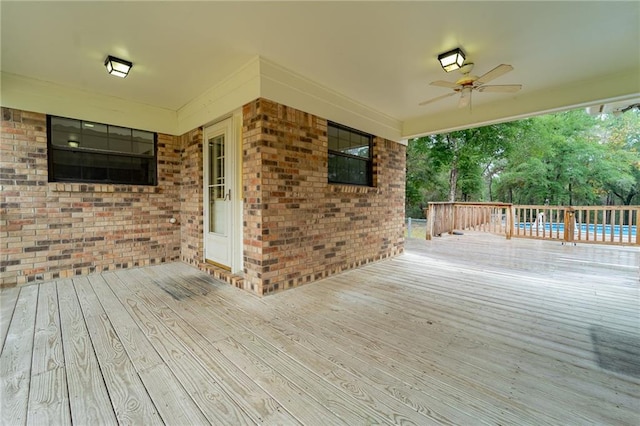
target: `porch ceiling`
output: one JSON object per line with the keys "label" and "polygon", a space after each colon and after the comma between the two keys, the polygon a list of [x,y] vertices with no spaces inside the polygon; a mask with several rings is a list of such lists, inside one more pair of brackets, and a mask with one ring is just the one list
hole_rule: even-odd
{"label": "porch ceiling", "polygon": [[[386,117],[397,139],[519,117],[546,111],[618,101],[636,102],[640,94],[640,2],[275,2],[1,2],[1,19],[3,88],[19,77],[45,85],[55,84],[58,96],[67,90],[89,94],[94,103],[108,98],[144,106],[151,116],[153,109],[167,113],[165,118],[193,108],[195,100],[207,91],[220,86],[258,56],[311,81],[372,113],[371,122],[379,121],[374,115]],[[459,74],[443,72],[436,60],[438,53],[460,46],[475,65],[474,73],[479,75],[502,63],[514,65],[514,71],[496,80],[496,84],[523,83],[523,89],[517,94],[474,93],[473,110],[458,110],[456,96],[422,107],[418,102],[446,93],[447,89],[429,86],[432,80],[456,80]],[[102,64],[107,53],[134,61],[132,74],[123,81],[107,75]],[[292,84],[294,90],[307,91]]]}

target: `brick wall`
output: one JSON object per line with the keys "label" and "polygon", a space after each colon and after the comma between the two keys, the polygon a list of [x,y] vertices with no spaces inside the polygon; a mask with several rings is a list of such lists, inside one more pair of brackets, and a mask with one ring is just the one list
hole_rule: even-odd
{"label": "brick wall", "polygon": [[181,218],[180,222],[181,230],[181,253],[180,258],[184,262],[197,267],[202,263],[203,257],[203,141],[202,128],[198,128],[180,137],[182,170],[180,201]]}
{"label": "brick wall", "polygon": [[115,269],[147,265],[180,259],[180,227],[169,223],[171,217],[179,218],[179,196],[181,152],[178,137],[158,135],[158,187],[119,185],[48,183],[46,115],[6,108],[2,108],[2,118],[0,156],[0,286],[12,285]]}
{"label": "brick wall", "polygon": [[[2,108],[2,140],[0,148],[0,285],[11,285],[178,260],[208,270],[209,266],[203,263],[202,170],[203,129],[196,129],[179,137],[158,135],[158,186],[47,183],[46,115]],[[243,214],[244,278],[224,276],[220,271],[210,270],[216,277],[261,295],[293,287],[403,252],[405,147],[380,138],[374,138],[374,187],[327,184],[327,120],[260,98],[243,107],[243,174],[244,210]],[[168,221],[173,216],[179,221],[174,225]]]}
{"label": "brick wall", "polygon": [[243,107],[243,160],[245,285],[258,294],[265,294],[293,287],[371,262],[401,253],[404,245],[404,202],[405,146],[378,137],[374,138],[374,187],[327,184],[327,120],[263,99],[259,99]]}

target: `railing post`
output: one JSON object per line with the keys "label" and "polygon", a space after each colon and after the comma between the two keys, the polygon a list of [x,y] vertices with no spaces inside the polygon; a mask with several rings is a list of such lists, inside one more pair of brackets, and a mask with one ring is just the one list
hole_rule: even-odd
{"label": "railing post", "polygon": [[575,222],[575,210],[571,207],[566,207],[564,214],[564,241],[568,243],[574,242]]}
{"label": "railing post", "polygon": [[408,238],[411,238],[412,234],[412,218],[410,217],[408,217]]}
{"label": "railing post", "polygon": [[453,229],[455,225],[455,218],[456,212],[455,203],[451,203],[449,207],[449,219],[447,224],[448,226],[448,233],[451,235],[453,233]]}
{"label": "railing post", "polygon": [[428,207],[423,209],[425,217],[427,221],[426,226],[426,237],[425,235],[426,240],[430,240],[432,239],[433,231],[433,219],[430,217],[432,212],[430,208]]}
{"label": "railing post", "polygon": [[507,207],[506,211],[507,215],[506,224],[506,237],[508,240],[512,238],[514,232],[515,212],[514,207],[512,204]]}

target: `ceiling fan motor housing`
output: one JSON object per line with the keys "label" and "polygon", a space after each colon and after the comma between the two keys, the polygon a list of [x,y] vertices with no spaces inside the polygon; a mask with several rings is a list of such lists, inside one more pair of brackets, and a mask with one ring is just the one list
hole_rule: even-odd
{"label": "ceiling fan motor housing", "polygon": [[467,74],[462,77],[456,81],[456,84],[462,86],[472,86],[474,82],[478,79],[478,76],[472,76]]}

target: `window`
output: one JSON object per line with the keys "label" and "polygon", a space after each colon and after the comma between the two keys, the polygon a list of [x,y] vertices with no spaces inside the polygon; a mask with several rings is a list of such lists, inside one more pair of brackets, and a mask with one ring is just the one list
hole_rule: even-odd
{"label": "window", "polygon": [[372,136],[368,134],[334,123],[328,122],[328,179],[330,183],[339,183],[372,186]]}
{"label": "window", "polygon": [[49,164],[49,181],[58,181],[150,185],[157,185],[156,168],[156,133],[56,116],[47,116]]}

